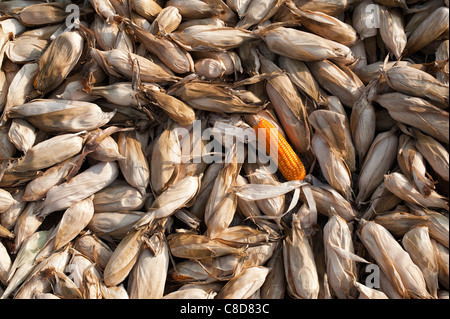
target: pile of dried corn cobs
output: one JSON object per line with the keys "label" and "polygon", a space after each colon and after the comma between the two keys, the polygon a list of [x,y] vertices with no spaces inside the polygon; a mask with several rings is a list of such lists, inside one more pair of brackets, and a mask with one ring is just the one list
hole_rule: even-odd
{"label": "pile of dried corn cobs", "polygon": [[[2,298],[217,298],[449,298],[449,227],[448,212],[449,150],[449,1],[394,0],[360,1],[318,0],[93,0],[84,2],[5,1],[0,4],[0,113],[0,294]],[[261,159],[250,161],[250,137],[241,134],[257,127],[276,128],[276,135],[266,134],[266,141],[277,142],[278,157],[267,148],[279,169],[275,172]]]}

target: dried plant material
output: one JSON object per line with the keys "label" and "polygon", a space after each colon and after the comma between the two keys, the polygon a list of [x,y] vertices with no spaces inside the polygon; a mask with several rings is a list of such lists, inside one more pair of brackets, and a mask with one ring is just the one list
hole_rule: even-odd
{"label": "dried plant material", "polygon": [[30,148],[31,149],[35,142],[36,138],[36,128],[26,121],[21,119],[14,119],[11,123],[10,130],[9,128],[8,136],[10,140],[18,150],[22,151],[25,155]]}
{"label": "dried plant material", "polygon": [[152,222],[157,219],[168,217],[183,207],[188,206],[193,199],[197,194],[200,187],[201,176],[187,176],[168,188],[156,198],[148,212],[133,226],[136,228],[143,226]]}
{"label": "dried plant material", "polygon": [[169,248],[161,234],[156,233],[149,239],[149,243],[144,244],[144,247],[139,254],[139,256],[130,274],[128,285],[130,299],[159,299],[163,297],[169,265]]}
{"label": "dried plant material", "polygon": [[158,35],[166,33],[170,33],[176,30],[182,21],[182,17],[180,13],[178,8],[174,6],[166,5],[159,13],[157,17],[153,21],[148,31],[155,35]]}
{"label": "dried plant material", "polygon": [[433,12],[425,19],[420,24],[409,36],[404,52],[404,56],[409,56],[418,51],[422,49],[429,44],[438,37],[449,28],[449,7],[440,7]]}
{"label": "dried plant material", "polygon": [[228,160],[218,175],[213,187],[205,209],[205,214],[204,219],[207,226],[207,236],[210,238],[214,238],[229,226],[234,216],[237,206],[237,195],[232,191],[232,187],[236,184],[236,179],[239,172],[239,166],[237,162],[237,155],[233,146],[229,151],[226,157]]}
{"label": "dried plant material", "polygon": [[111,23],[113,20],[116,13],[114,6],[113,6],[109,0],[89,0],[89,1],[94,9],[98,15],[99,16],[106,20],[107,23]]}
{"label": "dried plant material", "polygon": [[436,78],[445,85],[449,86],[449,40],[446,40],[441,43],[437,49],[435,54],[436,58],[436,62],[435,62],[438,66],[439,70],[436,74]]}
{"label": "dried plant material", "polygon": [[292,234],[284,239],[283,244],[283,255],[285,267],[285,272],[287,287],[287,292],[293,297],[299,299],[317,299],[319,292],[319,281],[316,266],[312,249],[308,240],[303,231],[300,227],[299,220],[294,216],[292,227]]}
{"label": "dried plant material", "polygon": [[174,234],[168,237],[168,241],[171,253],[176,257],[191,259],[195,259],[214,258],[230,254],[243,254],[244,249],[233,247],[222,242],[221,238],[211,239],[205,236],[187,233],[183,233],[179,234]]}
{"label": "dried plant material", "polygon": [[445,289],[449,289],[449,252],[448,248],[444,247],[443,245],[432,239],[431,242],[432,240],[433,247],[438,261],[439,269],[439,284],[443,286]]}
{"label": "dried plant material", "polygon": [[384,74],[389,85],[395,90],[405,94],[422,98],[428,99],[435,103],[444,107],[448,107],[449,97],[449,92],[448,87],[426,72],[410,66],[396,66],[387,70]]}
{"label": "dried plant material", "polygon": [[246,299],[250,297],[253,293],[261,287],[268,273],[269,269],[265,267],[260,266],[258,267],[250,267],[244,270],[237,275],[232,278],[219,292],[216,297],[218,299]]}
{"label": "dried plant material", "polygon": [[118,165],[114,162],[101,162],[92,166],[81,173],[78,174],[69,181],[52,187],[47,193],[44,203],[43,209],[40,213],[41,216],[45,216],[55,211],[66,209],[71,205],[92,195],[111,184],[117,177],[119,172]]}
{"label": "dried plant material", "polygon": [[398,197],[406,201],[420,206],[444,209],[448,211],[449,208],[448,203],[445,198],[434,191],[431,191],[429,195],[425,196],[415,189],[414,187],[403,174],[395,172],[384,176],[384,180],[387,188],[394,194]]}
{"label": "dried plant material", "polygon": [[79,158],[79,155],[77,155],[51,167],[45,171],[42,175],[36,178],[31,181],[26,185],[25,190],[21,199],[25,201],[36,201],[45,197],[48,190],[52,187],[63,182]]}
{"label": "dried plant material", "polygon": [[424,298],[428,299],[431,297],[427,291],[426,284],[422,273],[419,267],[413,263],[409,255],[386,229],[380,225],[372,221],[367,222],[363,220],[362,227],[360,231],[360,237],[364,245],[396,290],[403,298]]}
{"label": "dried plant material", "polygon": [[310,33],[291,28],[282,27],[282,26],[274,28],[270,26],[259,31],[258,30],[258,35],[263,39],[271,51],[280,55],[306,62],[319,61],[327,59],[344,64],[350,64],[356,61],[350,49],[346,46]]}
{"label": "dried plant material", "polygon": [[444,180],[449,181],[449,154],[447,150],[443,146],[443,145],[431,137],[416,131],[415,134],[416,139],[415,142],[415,146],[420,153],[430,165],[436,173],[437,172]]}
{"label": "dried plant material", "polygon": [[375,110],[372,104],[368,100],[366,95],[364,95],[353,105],[350,118],[350,127],[355,150],[358,156],[359,163],[363,163],[367,153],[375,137],[376,127],[376,117]]}
{"label": "dried plant material", "polygon": [[392,212],[386,212],[380,215],[376,216],[373,220],[387,229],[394,236],[399,238],[403,236],[408,232],[417,227],[430,225],[428,216],[419,216],[405,212],[398,212],[394,211]]}
{"label": "dried plant material", "polygon": [[404,28],[403,17],[402,13],[399,9],[393,8],[386,8],[380,5],[380,35],[384,43],[390,52],[398,59],[400,59],[405,48],[407,43],[407,37]]}
{"label": "dried plant material", "polygon": [[125,184],[112,185],[96,193],[93,201],[94,207],[96,213],[101,212],[129,211],[138,210],[142,208],[144,204],[144,198],[140,192],[135,188],[129,185],[124,183]]}
{"label": "dried plant material", "polygon": [[12,169],[18,172],[23,172],[33,170],[38,170],[50,167],[54,165],[62,162],[72,157],[80,152],[83,146],[84,138],[78,134],[64,134],[55,136],[33,146],[22,158],[18,159],[16,163],[13,164]]}
{"label": "dried plant material", "polygon": [[285,0],[265,0],[261,1],[254,1],[250,2],[247,8],[243,17],[236,26],[240,28],[247,29],[256,24],[261,24],[271,18],[280,8],[284,4]]}
{"label": "dried plant material", "polygon": [[90,54],[95,60],[104,70],[108,74],[120,78],[132,79],[134,74],[133,71],[133,61],[137,61],[140,71],[139,75],[141,80],[145,82],[152,82],[159,83],[174,82],[179,79],[179,78],[157,64],[144,57],[125,51],[114,49],[106,51],[102,51],[91,47]]}
{"label": "dried plant material", "polygon": [[39,62],[39,71],[34,83],[35,88],[40,92],[44,94],[49,92],[54,89],[63,82],[63,81],[73,69],[82,55],[84,44],[84,40],[82,36],[79,32],[74,31],[72,32],[65,32],[59,35],[46,49]]}
{"label": "dried plant material", "polygon": [[195,62],[195,70],[198,75],[210,80],[219,78],[223,76],[224,75],[226,71],[226,67],[222,61],[218,60],[205,58],[206,59],[202,59]]}
{"label": "dried plant material", "polygon": [[168,93],[176,97],[196,109],[214,112],[235,113],[256,113],[262,109],[265,103],[250,91],[235,89],[224,83],[207,82],[205,81],[195,80],[193,81],[189,81],[170,89],[174,91],[168,92]]}
{"label": "dried plant material", "polygon": [[324,139],[320,133],[315,133],[312,139],[312,149],[319,163],[322,173],[329,184],[348,200],[352,198],[351,172],[342,157],[325,138]]}
{"label": "dried plant material", "polygon": [[93,261],[96,265],[102,269],[106,267],[107,263],[113,252],[104,242],[99,239],[96,235],[86,232],[78,237],[75,242],[74,247],[75,249],[88,258]]}
{"label": "dried plant material", "polygon": [[415,227],[403,236],[402,240],[402,244],[405,249],[410,255],[415,264],[419,266],[423,273],[424,277],[429,293],[433,298],[437,298],[439,266],[437,258],[435,254],[434,248],[429,236],[428,228],[424,226],[420,227]]}
{"label": "dried plant material", "polygon": [[125,158],[119,161],[119,167],[127,182],[132,186],[138,189],[143,195],[146,193],[146,189],[150,181],[150,174],[149,163],[142,150],[142,146],[136,138],[135,132],[119,132],[119,136],[117,142],[120,154]]}
{"label": "dried plant material", "polygon": [[325,256],[327,264],[327,274],[329,278],[329,284],[334,294],[340,299],[351,299],[355,294],[354,287],[357,280],[356,261],[365,261],[355,254],[353,245],[351,232],[345,220],[335,214],[328,221],[324,227],[324,234]]}
{"label": "dried plant material", "polygon": [[38,61],[42,54],[43,54],[49,43],[46,39],[37,39],[29,37],[20,37],[15,40],[8,42],[4,49],[6,55],[12,62],[21,64],[24,63]]}
{"label": "dried plant material", "polygon": [[113,212],[95,213],[87,227],[90,230],[94,233],[100,236],[109,236],[115,239],[122,239],[133,229],[133,225],[142,218],[145,214],[145,212],[135,211],[130,211],[126,212]]}
{"label": "dried plant material", "polygon": [[359,299],[389,299],[386,295],[386,294],[381,291],[371,288],[368,287],[356,281],[355,285],[359,292],[358,300]]}
{"label": "dried plant material", "polygon": [[355,202],[361,203],[368,199],[383,180],[385,175],[394,165],[396,158],[398,143],[398,138],[394,129],[389,131],[378,134],[373,141],[369,149],[362,165],[358,181],[358,187],[359,191]]}
{"label": "dried plant material", "polygon": [[340,43],[347,46],[352,46],[358,40],[358,36],[355,30],[349,24],[345,23],[334,17],[318,11],[302,10],[298,9],[293,2],[288,1],[286,4],[298,19],[300,24],[312,32],[327,39]]}
{"label": "dried plant material", "polygon": [[107,287],[116,286],[122,282],[128,275],[137,261],[143,242],[144,229],[132,230],[126,237],[121,240],[119,244],[115,249],[104,270],[104,282]]}
{"label": "dried plant material", "polygon": [[374,14],[376,14],[376,8],[380,9],[375,2],[371,0],[364,0],[359,3],[354,7],[352,17],[353,22],[353,26],[360,38],[362,40],[376,36],[378,32],[378,29],[373,27],[369,23],[375,23],[375,19]]}
{"label": "dried plant material", "polygon": [[54,24],[63,22],[69,14],[69,12],[65,11],[67,4],[65,3],[40,3],[34,4],[27,5],[18,10],[16,17],[23,25],[28,26],[40,26],[50,24]]}
{"label": "dried plant material", "polygon": [[216,27],[209,25],[196,25],[185,28],[183,31],[170,33],[169,37],[179,45],[188,51],[222,51],[236,48],[248,42],[256,40],[257,36],[250,31],[238,28],[224,27]]}
{"label": "dried plant material", "polygon": [[[7,281],[7,278],[11,268],[12,262],[10,257],[8,251],[2,243],[0,243],[0,282],[6,285]],[[3,292],[4,291],[1,291],[0,293],[2,296]]]}
{"label": "dried plant material", "polygon": [[327,60],[323,60],[325,61],[313,62],[307,64],[315,78],[322,87],[333,95],[339,98],[343,105],[350,108],[361,98],[364,92],[364,84],[351,69],[343,65],[337,65]]}
{"label": "dried plant material", "polygon": [[30,102],[12,107],[9,113],[9,117],[14,118],[22,118],[29,122],[38,129],[48,132],[79,132],[85,130],[92,130],[101,127],[110,121],[116,112],[103,112],[99,106],[93,103],[81,101],[62,100],[54,99],[37,99]]}
{"label": "dried plant material", "polygon": [[449,129],[448,118],[448,113],[423,99],[416,97],[408,96],[398,92],[396,93],[389,93],[377,96],[378,97],[374,100],[388,110],[391,117],[395,120],[414,127],[431,136],[445,143],[449,143],[449,138],[447,133]]}
{"label": "dried plant material", "polygon": [[316,11],[322,12],[332,16],[335,16],[347,10],[354,5],[360,2],[360,0],[350,0],[345,2],[337,0],[319,0],[315,1],[303,0],[294,0],[295,4],[301,9]]}
{"label": "dried plant material", "polygon": [[347,165],[351,172],[352,171],[356,170],[356,154],[348,124],[348,121],[344,115],[333,111],[323,110],[316,110],[309,114],[308,118],[310,123],[323,138],[325,138],[332,149],[338,152]]}
{"label": "dried plant material", "polygon": [[151,163],[151,184],[153,191],[157,194],[159,194],[168,187],[172,185],[176,180],[179,172],[179,167],[181,163],[181,145],[177,138],[173,127],[169,125],[159,137],[155,143],[152,154]]}
{"label": "dried plant material", "polygon": [[280,56],[279,61],[280,67],[286,71],[290,79],[296,86],[301,92],[305,94],[313,100],[320,105],[326,104],[326,94],[321,88],[311,73],[309,69],[305,63],[301,61],[289,58],[284,56]]}
{"label": "dried plant material", "polygon": [[425,161],[422,155],[418,152],[414,146],[414,140],[406,135],[404,134],[399,137],[399,148],[397,156],[397,161],[403,173],[421,194],[426,196],[430,194],[435,188],[433,181],[427,176],[426,167]]}
{"label": "dried plant material", "polygon": [[430,219],[427,225],[431,237],[443,245],[448,248],[449,246],[449,218],[445,215],[427,208],[423,208],[415,204],[407,203],[408,206],[414,215],[423,216]]}
{"label": "dried plant material", "polygon": [[[307,121],[306,108],[299,94],[294,85],[287,75],[283,74],[270,79],[266,83],[266,89],[268,96],[287,135],[295,150],[300,153],[306,155],[310,153],[310,129]],[[261,69],[262,73],[268,73],[280,71],[276,64],[260,55]]]}
{"label": "dried plant material", "polygon": [[0,213],[3,213],[8,210],[14,205],[18,202],[13,198],[13,197],[10,192],[0,188]]}

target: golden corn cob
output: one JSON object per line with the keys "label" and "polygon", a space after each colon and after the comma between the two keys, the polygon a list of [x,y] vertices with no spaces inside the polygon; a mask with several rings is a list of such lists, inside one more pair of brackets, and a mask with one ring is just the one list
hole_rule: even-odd
{"label": "golden corn cob", "polygon": [[[306,171],[304,166],[300,159],[289,144],[285,139],[280,132],[277,131],[276,136],[271,132],[267,133],[264,131],[265,140],[266,148],[267,153],[271,154],[274,147],[278,148],[278,157],[275,159],[271,158],[276,161],[278,165],[279,170],[288,181],[295,180],[303,180],[306,175]],[[260,118],[259,122],[254,128],[258,137],[258,129],[271,130],[276,130],[274,126],[268,121],[262,118]]]}

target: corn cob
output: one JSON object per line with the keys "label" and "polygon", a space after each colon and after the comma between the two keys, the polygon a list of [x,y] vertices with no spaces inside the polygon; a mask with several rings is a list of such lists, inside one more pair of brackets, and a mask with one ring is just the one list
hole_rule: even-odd
{"label": "corn cob", "polygon": [[273,150],[277,149],[277,158],[272,158],[277,164],[280,171],[288,181],[295,180],[303,180],[306,175],[305,167],[295,152],[279,131],[266,133],[266,130],[276,130],[274,126],[268,121],[260,117],[258,124],[254,128],[258,137],[259,128],[264,130],[266,151],[269,155],[273,154]]}

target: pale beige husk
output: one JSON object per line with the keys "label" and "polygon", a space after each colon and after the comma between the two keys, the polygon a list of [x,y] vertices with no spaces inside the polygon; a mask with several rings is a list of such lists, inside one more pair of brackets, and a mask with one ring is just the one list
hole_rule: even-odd
{"label": "pale beige husk", "polygon": [[325,179],[335,189],[345,198],[349,200],[353,197],[352,192],[352,185],[350,169],[346,164],[342,155],[335,150],[332,146],[321,134],[316,132],[313,136],[312,141],[312,148]]}
{"label": "pale beige husk", "polygon": [[345,11],[350,8],[354,5],[360,2],[360,0],[350,0],[346,1],[332,0],[318,0],[314,1],[302,0],[294,0],[294,2],[300,9],[304,9],[309,10],[318,11],[334,16],[339,14]]}
{"label": "pale beige husk", "polygon": [[132,230],[134,225],[145,215],[145,212],[139,211],[128,211],[126,212],[113,212],[95,213],[87,227],[90,230],[94,233],[100,236],[109,236],[115,239],[122,239]]}
{"label": "pale beige husk", "polygon": [[426,226],[430,224],[429,217],[425,216],[418,216],[405,212],[398,211],[400,212],[392,211],[394,212],[386,212],[381,215],[375,217],[373,220],[387,229],[393,235],[399,238],[403,236],[408,232],[413,229],[422,226]]}
{"label": "pale beige husk", "polygon": [[316,266],[312,249],[310,244],[302,229],[300,227],[298,219],[294,218],[292,226],[292,234],[283,240],[283,254],[287,287],[287,291],[293,298],[302,299],[317,299],[319,292],[319,281]]}
{"label": "pale beige husk", "polygon": [[93,262],[99,267],[103,270],[105,268],[107,263],[113,252],[109,247],[94,234],[90,234],[89,232],[84,232],[86,233],[80,235],[74,242],[74,248]]}
{"label": "pale beige husk", "polygon": [[0,213],[3,213],[8,210],[14,205],[17,203],[17,202],[11,194],[11,193],[3,189],[0,189]]}
{"label": "pale beige husk", "polygon": [[447,143],[450,141],[447,133],[449,129],[448,112],[445,111],[439,108],[422,98],[410,96],[398,92],[379,95],[374,100],[388,110],[391,117],[395,120],[418,129],[430,136],[435,138],[442,142]]}
{"label": "pale beige husk", "polygon": [[143,207],[144,203],[144,196],[135,188],[125,183],[121,184],[112,185],[96,193],[93,201],[95,213],[102,212],[127,211],[139,210]]}
{"label": "pale beige husk", "polygon": [[349,68],[343,65],[339,65],[327,60],[316,62],[311,62],[307,64],[315,78],[323,88],[330,92],[333,95],[338,97],[344,106],[351,108],[360,99],[364,92],[364,84],[354,72]]}
{"label": "pale beige husk", "polygon": [[128,285],[128,290],[130,299],[158,299],[163,298],[169,264],[169,248],[168,244],[160,234],[156,233],[150,239],[151,245],[147,244],[149,246],[143,248],[140,253],[135,265],[130,273]]}
{"label": "pale beige husk", "polygon": [[350,117],[350,128],[354,145],[355,151],[358,156],[358,162],[363,163],[366,155],[375,137],[376,129],[376,116],[375,109],[372,103],[369,103],[366,95],[364,95],[353,105],[352,110]]}
{"label": "pale beige husk", "polygon": [[382,39],[388,50],[399,60],[402,55],[404,49],[405,49],[407,42],[407,36],[404,29],[403,17],[402,13],[400,9],[392,8],[387,8],[380,5],[380,27],[379,31]]}
{"label": "pale beige husk", "polygon": [[135,132],[119,132],[118,141],[117,141],[119,152],[125,158],[118,161],[120,169],[126,180],[130,185],[138,189],[143,196],[146,192],[146,189],[150,181],[150,170],[148,161],[143,152],[140,142],[137,140]]}
{"label": "pale beige husk", "polygon": [[408,39],[407,44],[404,51],[404,55],[408,56],[420,50],[430,43],[443,33],[443,32],[449,28],[449,7],[440,7],[433,12],[425,19],[420,24],[409,36]]}
{"label": "pale beige husk", "polygon": [[63,82],[63,81],[73,69],[82,55],[84,44],[84,40],[81,34],[75,31],[61,33],[47,48],[40,59],[39,64],[39,69],[38,74],[35,80],[34,85],[38,92],[47,93],[54,89]]}
{"label": "pale beige husk", "polygon": [[255,291],[261,287],[268,273],[269,269],[260,265],[259,267],[250,267],[244,270],[240,273],[232,278],[219,292],[216,297],[218,299],[246,299],[252,295]]}
{"label": "pale beige husk", "polygon": [[416,131],[415,134],[416,139],[415,142],[415,146],[422,155],[434,170],[436,172],[445,180],[448,181],[449,179],[449,154],[447,150],[443,146],[443,145],[431,137]]}
{"label": "pale beige husk", "polygon": [[92,195],[111,184],[117,177],[119,173],[118,165],[114,162],[101,162],[94,165],[82,172],[78,174],[69,181],[52,187],[47,193],[46,197],[43,204],[44,206],[40,216],[45,216],[53,212],[67,208],[71,205]]}
{"label": "pale beige husk", "polygon": [[293,2],[288,1],[286,4],[289,8],[299,20],[300,24],[312,32],[327,39],[332,40],[347,46],[350,46],[356,43],[358,36],[356,32],[352,26],[334,17],[318,11],[313,11],[305,9],[301,10],[296,7]]}
{"label": "pale beige husk", "polygon": [[375,22],[373,15],[377,13],[375,9],[377,5],[374,1],[370,0],[364,0],[359,3],[354,7],[352,17],[353,22],[353,26],[359,36],[361,40],[372,37],[376,36],[378,32],[378,29],[371,26],[366,22]]}
{"label": "pale beige husk", "polygon": [[398,143],[398,138],[394,129],[389,131],[378,134],[373,141],[362,164],[360,174],[358,180],[358,194],[355,200],[360,203],[366,200],[370,196],[383,180],[385,174],[391,170],[394,165],[396,159]]}
{"label": "pale beige husk", "polygon": [[264,41],[268,45],[269,49],[275,53],[305,62],[318,61],[328,59],[345,64],[350,64],[356,61],[350,49],[346,46],[331,40],[325,39],[319,36],[292,28],[280,27],[273,28],[269,26],[267,29],[262,29],[258,34]]}
{"label": "pale beige husk", "polygon": [[23,172],[33,170],[38,170],[50,167],[54,165],[62,162],[78,154],[82,149],[84,138],[78,134],[64,134],[62,135],[55,136],[35,145],[22,157],[13,165],[12,170],[19,172]]}
{"label": "pale beige husk", "polygon": [[372,221],[362,222],[362,227],[360,231],[360,237],[364,245],[380,267],[398,293],[404,298],[424,298],[428,299],[431,297],[427,290],[425,281],[422,272],[418,266],[414,264],[409,255],[386,229],[380,225]]}
{"label": "pale beige husk", "polygon": [[35,100],[19,105],[12,107],[9,112],[8,116],[12,118],[23,118],[39,129],[48,132],[79,132],[85,130],[92,130],[100,127],[108,123],[115,114],[115,111],[111,112],[103,112],[101,108],[96,104],[89,102],[70,100],[48,99],[35,99]]}
{"label": "pale beige husk", "polygon": [[11,121],[11,125],[8,134],[9,139],[13,143],[16,148],[26,154],[30,148],[32,148],[36,139],[36,128],[26,121],[22,119],[15,119]]}
{"label": "pale beige husk", "polygon": [[405,249],[410,255],[415,264],[419,266],[422,270],[427,287],[430,295],[437,299],[439,266],[437,258],[434,251],[433,245],[430,239],[428,228],[424,226],[420,227],[416,227],[404,235],[402,239],[402,244]]}
{"label": "pale beige husk", "polygon": [[280,8],[284,4],[285,0],[264,0],[262,1],[254,1],[250,2],[247,8],[243,17],[236,26],[237,27],[245,29],[249,29],[252,25],[261,24],[271,18]]}

